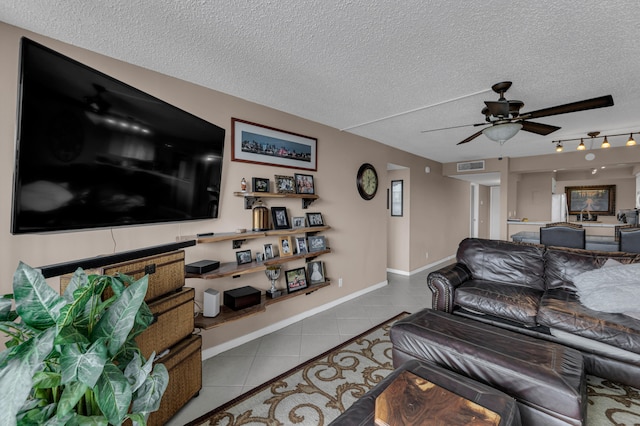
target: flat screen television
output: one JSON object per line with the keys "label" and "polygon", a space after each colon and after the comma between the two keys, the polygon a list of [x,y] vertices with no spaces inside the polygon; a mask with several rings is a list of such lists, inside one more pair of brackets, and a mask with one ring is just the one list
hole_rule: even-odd
{"label": "flat screen television", "polygon": [[20,76],[14,188],[12,204],[12,234],[39,233],[214,218],[218,216],[225,133],[224,129],[24,37],[21,42]]}

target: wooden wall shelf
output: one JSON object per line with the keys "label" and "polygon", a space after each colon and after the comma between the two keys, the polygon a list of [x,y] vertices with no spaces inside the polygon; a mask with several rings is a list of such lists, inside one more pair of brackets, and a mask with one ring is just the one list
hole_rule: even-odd
{"label": "wooden wall shelf", "polygon": [[263,294],[261,297],[261,303],[241,310],[234,311],[226,306],[222,305],[220,309],[220,313],[215,317],[205,317],[201,314],[198,314],[195,319],[195,327],[203,329],[210,329],[224,324],[229,322],[264,312],[268,306],[299,296],[308,295],[322,288],[330,285],[330,280],[323,283],[311,285],[307,288],[293,293],[285,294],[283,296],[273,299],[269,299]]}
{"label": "wooden wall shelf", "polygon": [[312,194],[283,193],[260,192],[234,192],[234,196],[244,197],[244,209],[251,209],[258,200],[264,198],[296,198],[302,200],[302,208],[306,210],[311,203],[319,198],[318,195]]}
{"label": "wooden wall shelf", "polygon": [[236,232],[217,233],[210,236],[202,236],[192,235],[179,238],[179,241],[184,241],[195,240],[198,244],[223,242],[228,241],[232,241],[232,249],[239,249],[246,240],[261,238],[294,235],[303,233],[307,235],[311,235],[331,229],[331,226],[320,226],[284,229],[261,231],[249,231],[240,233]]}
{"label": "wooden wall shelf", "polygon": [[331,249],[329,248],[325,250],[315,252],[300,254],[296,254],[289,256],[280,256],[261,262],[253,261],[250,263],[239,265],[237,263],[233,262],[222,263],[218,269],[202,274],[187,273],[186,278],[214,279],[228,277],[238,277],[245,274],[254,273],[266,270],[266,266],[279,265],[300,259],[307,259],[311,260],[320,255],[330,253]]}

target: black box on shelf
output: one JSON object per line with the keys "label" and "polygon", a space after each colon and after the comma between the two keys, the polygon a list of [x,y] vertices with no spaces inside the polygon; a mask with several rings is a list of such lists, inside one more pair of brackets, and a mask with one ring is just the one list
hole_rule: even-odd
{"label": "black box on shelf", "polygon": [[261,300],[261,294],[259,290],[249,286],[247,286],[225,291],[224,292],[224,305],[233,310],[239,310],[260,304]]}
{"label": "black box on shelf", "polygon": [[218,269],[220,262],[215,260],[203,260],[184,265],[187,273],[199,274],[203,274],[209,272],[213,270]]}

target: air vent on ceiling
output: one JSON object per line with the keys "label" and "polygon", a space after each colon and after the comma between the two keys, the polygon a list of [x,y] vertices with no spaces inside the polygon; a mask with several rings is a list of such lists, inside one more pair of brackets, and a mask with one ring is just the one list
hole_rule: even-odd
{"label": "air vent on ceiling", "polygon": [[484,160],[480,160],[478,161],[474,161],[459,163],[457,163],[457,171],[460,172],[471,171],[484,170],[485,168],[485,162]]}

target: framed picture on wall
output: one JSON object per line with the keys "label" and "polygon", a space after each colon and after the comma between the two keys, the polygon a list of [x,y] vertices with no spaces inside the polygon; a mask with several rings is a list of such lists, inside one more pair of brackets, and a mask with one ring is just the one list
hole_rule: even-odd
{"label": "framed picture on wall", "polygon": [[616,191],[616,185],[592,185],[590,186],[571,186],[565,187],[565,191],[568,205],[569,214],[574,214],[579,215],[582,213],[601,215],[615,215]]}

